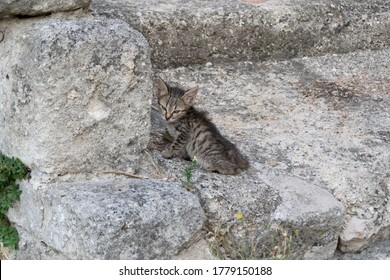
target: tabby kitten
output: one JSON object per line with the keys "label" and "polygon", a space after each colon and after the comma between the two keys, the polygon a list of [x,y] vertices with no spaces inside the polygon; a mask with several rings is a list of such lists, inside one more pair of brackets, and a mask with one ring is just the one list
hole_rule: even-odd
{"label": "tabby kitten", "polygon": [[207,171],[216,172],[227,175],[235,175],[249,167],[249,162],[239,151],[235,145],[222,136],[216,127],[207,116],[207,112],[199,111],[193,107],[198,90],[198,86],[186,91],[175,87],[171,87],[160,78],[157,80],[157,96],[160,113],[164,116],[167,123],[167,128],[169,133],[174,139],[172,145],[161,153],[164,158],[170,158],[177,156],[186,159],[196,157],[198,163]]}

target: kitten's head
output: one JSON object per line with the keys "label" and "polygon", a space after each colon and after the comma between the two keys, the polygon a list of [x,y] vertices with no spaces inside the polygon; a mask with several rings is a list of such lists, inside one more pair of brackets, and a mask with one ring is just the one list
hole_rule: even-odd
{"label": "kitten's head", "polygon": [[165,118],[167,122],[173,122],[179,119],[186,114],[187,110],[194,105],[196,96],[198,91],[198,87],[197,86],[187,91],[175,87],[171,87],[160,78],[158,78],[157,83],[157,96],[159,107],[160,112]]}

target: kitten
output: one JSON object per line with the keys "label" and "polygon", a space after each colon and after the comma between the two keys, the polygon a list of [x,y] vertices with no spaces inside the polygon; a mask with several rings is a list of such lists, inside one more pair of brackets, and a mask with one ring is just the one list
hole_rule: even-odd
{"label": "kitten", "polygon": [[193,107],[198,90],[198,86],[186,91],[175,87],[171,87],[160,78],[157,81],[157,96],[160,112],[165,118],[167,125],[168,132],[174,139],[172,145],[161,153],[164,158],[170,158],[178,156],[184,159],[192,158],[196,157],[197,161],[205,170],[227,175],[236,175],[242,170],[246,170],[249,166],[249,162],[239,151],[235,145],[222,136],[216,127],[207,116],[207,112],[199,111]]}

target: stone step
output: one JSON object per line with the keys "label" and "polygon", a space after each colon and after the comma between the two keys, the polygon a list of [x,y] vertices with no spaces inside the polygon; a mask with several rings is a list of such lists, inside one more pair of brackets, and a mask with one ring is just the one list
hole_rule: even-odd
{"label": "stone step", "polygon": [[[344,205],[346,212],[340,237],[340,249],[345,252],[357,252],[377,239],[386,238],[390,225],[390,203],[388,199],[390,174],[390,60],[390,48],[374,51],[361,51],[341,55],[329,54],[321,57],[299,58],[283,61],[220,63],[156,70],[156,75],[173,84],[188,89],[198,84],[199,90],[197,108],[210,112],[211,117],[224,135],[228,136],[250,159],[252,168],[239,179],[205,173],[200,170],[196,172],[194,186],[200,186],[200,192],[206,193],[214,188],[222,196],[228,198],[236,211],[242,208],[234,204],[240,200],[229,192],[241,194],[245,188],[260,188],[268,179],[262,176],[271,170],[293,175],[330,192]],[[165,160],[160,157],[159,164],[165,165],[166,172],[180,178],[185,162],[179,159]],[[154,121],[152,125],[154,132],[151,139],[157,139],[164,129],[159,121]],[[205,198],[210,209],[221,203]],[[268,209],[265,204],[261,209]],[[292,211],[299,209],[292,206]],[[209,198],[213,196],[204,194]],[[320,202],[317,207],[322,207]]]}
{"label": "stone step", "polygon": [[14,222],[21,237],[20,248],[16,253],[16,259],[167,259],[175,255],[181,250],[182,246],[201,230],[205,219],[205,215],[197,197],[187,191],[178,184],[149,180],[141,180],[121,178],[103,178],[98,181],[95,176],[94,180],[68,183],[45,184],[39,181],[32,180],[22,184],[21,203],[9,211],[10,220]]}
{"label": "stone step", "polygon": [[70,0],[66,1],[50,0],[23,0],[13,1],[8,0],[0,2],[0,17],[11,17],[16,16],[20,17],[33,16],[38,16],[47,15],[51,13],[63,12],[67,12],[82,8],[87,9],[92,1],[90,0]]}
{"label": "stone step", "polygon": [[390,44],[390,2],[386,0],[363,1],[345,0],[340,1],[330,0],[219,0],[212,1],[196,0],[181,1],[175,0],[154,1],[134,0],[93,0],[92,5],[93,13],[98,16],[121,18],[143,34],[148,40],[152,50],[152,62],[155,67],[160,68],[183,66],[193,64],[203,64],[207,62],[276,59],[286,59],[296,57],[322,55],[328,53],[346,53],[361,49],[379,49]]}

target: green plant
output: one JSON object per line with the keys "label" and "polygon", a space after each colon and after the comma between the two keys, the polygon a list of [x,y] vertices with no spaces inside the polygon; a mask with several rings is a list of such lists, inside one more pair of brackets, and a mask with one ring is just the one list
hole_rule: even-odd
{"label": "green plant", "polygon": [[12,157],[7,157],[0,152],[0,239],[4,246],[14,248],[12,249],[17,249],[19,238],[18,234],[15,228],[11,226],[11,225],[6,215],[9,209],[12,208],[15,202],[20,200],[21,191],[16,181],[24,179],[27,177],[29,171],[27,167],[22,163],[20,159]]}
{"label": "green plant", "polygon": [[193,173],[196,167],[197,161],[196,157],[194,157],[191,162],[191,163],[186,165],[184,169],[183,176],[184,174],[185,181],[183,182],[184,184],[187,188],[191,188],[192,187],[193,179]]}

